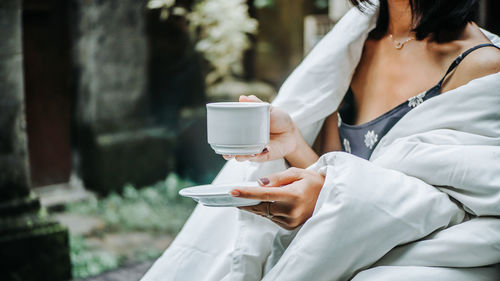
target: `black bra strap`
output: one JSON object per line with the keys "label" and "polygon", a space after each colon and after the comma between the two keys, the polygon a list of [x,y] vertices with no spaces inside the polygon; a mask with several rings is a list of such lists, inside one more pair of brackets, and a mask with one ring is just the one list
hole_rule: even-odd
{"label": "black bra strap", "polygon": [[448,75],[451,72],[459,65],[464,58],[472,52],[478,49],[485,47],[494,47],[500,50],[500,47],[490,43],[485,43],[487,44],[481,44],[473,47],[467,50],[457,57],[450,66],[447,71],[443,78],[442,78],[438,84],[440,87]]}

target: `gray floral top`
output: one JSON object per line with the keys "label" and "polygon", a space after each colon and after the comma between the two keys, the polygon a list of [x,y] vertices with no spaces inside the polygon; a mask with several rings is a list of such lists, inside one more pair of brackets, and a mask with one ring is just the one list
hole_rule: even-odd
{"label": "gray floral top", "polygon": [[341,143],[344,151],[348,152],[365,159],[369,159],[374,149],[382,137],[407,113],[427,100],[440,94],[443,82],[450,72],[454,70],[457,65],[470,53],[475,50],[484,47],[491,47],[500,48],[492,44],[481,44],[469,49],[463,53],[453,62],[444,76],[436,85],[427,91],[411,98],[394,108],[375,119],[366,123],[359,125],[351,125],[356,115],[356,109],[354,105],[354,95],[351,88],[347,92],[343,103],[338,112],[338,124]]}

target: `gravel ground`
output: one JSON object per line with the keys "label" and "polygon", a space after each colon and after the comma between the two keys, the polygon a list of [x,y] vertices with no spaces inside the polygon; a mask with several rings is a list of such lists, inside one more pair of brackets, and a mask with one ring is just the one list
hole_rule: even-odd
{"label": "gravel ground", "polygon": [[140,279],[152,265],[154,261],[149,261],[144,263],[134,264],[130,265],[119,268],[88,279],[81,279],[76,281],[139,281]]}

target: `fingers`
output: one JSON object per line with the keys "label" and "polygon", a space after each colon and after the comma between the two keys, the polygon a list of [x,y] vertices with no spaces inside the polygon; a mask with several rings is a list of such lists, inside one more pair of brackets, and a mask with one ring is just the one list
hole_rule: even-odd
{"label": "fingers", "polygon": [[248,95],[250,96],[242,95],[239,97],[239,101],[242,102],[264,102],[258,98],[254,95]]}
{"label": "fingers", "polygon": [[[246,159],[252,162],[265,162],[270,161],[272,156],[270,152],[268,150],[266,151],[261,153],[255,156],[248,159]],[[241,161],[239,160],[237,159],[237,161]]]}
{"label": "fingers", "polygon": [[288,230],[291,230],[294,229],[289,226],[289,222],[288,218],[279,216],[274,216],[269,219],[281,227]]}
{"label": "fingers", "polygon": [[287,212],[289,211],[281,212],[278,210],[282,209],[287,209],[287,205],[276,203],[272,203],[269,207],[269,212],[273,217],[267,218],[267,203],[265,202],[254,206],[239,207],[239,209],[250,212],[268,219],[275,223],[281,227],[289,230],[294,229],[291,218],[288,217]]}
{"label": "fingers", "polygon": [[265,202],[257,205],[251,206],[238,207],[239,209],[254,213],[255,214],[263,216],[267,215],[266,214],[266,208],[267,202]]}
{"label": "fingers", "polygon": [[267,210],[269,204],[269,213],[273,216],[281,217],[284,218],[289,216],[290,208],[288,204],[280,202],[264,202],[257,205],[251,206],[239,207],[239,209],[254,213],[258,215],[265,216],[267,216]]}
{"label": "fingers", "polygon": [[254,160],[253,159],[258,156],[255,154],[253,155],[237,155],[232,157],[236,159],[236,161],[241,162]]}
{"label": "fingers", "polygon": [[304,178],[305,171],[306,170],[293,167],[279,173],[272,174],[264,178],[259,179],[259,183],[263,186],[273,186],[275,187],[280,186],[287,185],[303,178]]}
{"label": "fingers", "polygon": [[270,147],[265,147],[261,153],[252,155],[248,155],[234,156],[235,159],[240,162],[246,161],[259,162],[269,161],[270,159]]}
{"label": "fingers", "polygon": [[223,158],[226,160],[230,160],[234,158],[235,160],[239,162],[247,161],[251,161],[258,155],[223,155]]}
{"label": "fingers", "polygon": [[267,202],[270,201],[289,201],[292,194],[288,194],[291,192],[278,188],[246,187],[242,188],[236,188],[231,191],[231,196],[238,197],[258,200]]}
{"label": "fingers", "polygon": [[252,155],[222,155],[225,160],[230,160],[234,158],[235,159],[240,162],[247,161],[258,162],[262,162],[269,161],[270,159],[270,151],[268,147],[266,147],[261,153]]}

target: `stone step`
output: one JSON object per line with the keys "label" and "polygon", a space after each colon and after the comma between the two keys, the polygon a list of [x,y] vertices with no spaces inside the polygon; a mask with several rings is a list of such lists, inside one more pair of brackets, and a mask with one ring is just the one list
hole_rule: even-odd
{"label": "stone step", "polygon": [[69,182],[33,188],[33,191],[37,196],[40,200],[41,205],[49,210],[58,209],[62,208],[65,204],[75,202],[88,200],[93,199],[96,197],[95,193],[84,188],[80,180],[72,175]]}
{"label": "stone step", "polygon": [[77,281],[139,281],[147,271],[152,265],[154,261],[149,261],[141,263],[128,265],[105,273],[98,276],[93,277],[86,279],[74,280]]}

